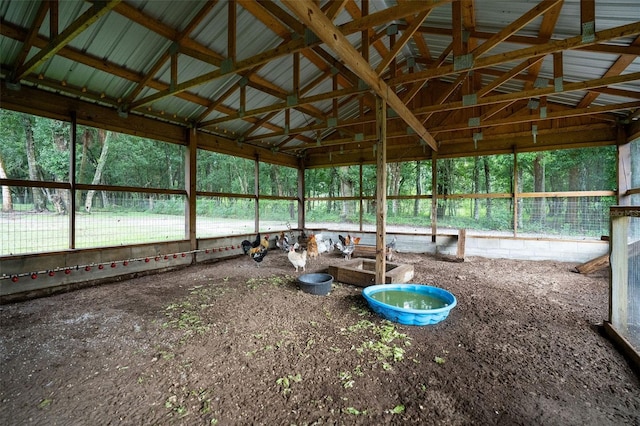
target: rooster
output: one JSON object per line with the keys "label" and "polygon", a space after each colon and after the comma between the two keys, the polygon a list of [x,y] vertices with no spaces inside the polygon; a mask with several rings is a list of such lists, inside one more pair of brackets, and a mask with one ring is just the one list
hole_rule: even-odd
{"label": "rooster", "polygon": [[257,263],[257,267],[262,262],[268,253],[269,243],[269,235],[264,236],[262,239],[258,239],[261,235],[259,233],[257,239],[259,243],[254,247],[255,242],[251,243],[247,240],[243,241],[241,244],[244,252],[250,256]]}
{"label": "rooster", "polygon": [[290,247],[288,257],[289,260],[295,268],[297,273],[300,266],[304,272],[307,258],[307,250],[305,250],[301,253],[296,252],[295,249],[299,247],[297,243]]}
{"label": "rooster", "polygon": [[355,249],[355,245],[359,244],[360,240],[360,237],[356,237],[352,239],[350,235],[347,235],[347,237],[343,237],[342,235],[338,235],[340,241],[335,243],[335,248],[342,252],[346,260],[351,259],[352,254]]}
{"label": "rooster", "polygon": [[248,240],[242,240],[241,244],[244,254],[249,254],[249,251],[253,248],[260,246],[261,240],[261,238],[260,233],[258,233],[255,240],[252,242]]}

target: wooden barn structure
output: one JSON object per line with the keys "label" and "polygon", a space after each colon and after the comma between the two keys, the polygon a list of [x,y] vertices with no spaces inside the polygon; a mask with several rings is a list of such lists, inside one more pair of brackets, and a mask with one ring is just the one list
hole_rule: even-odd
{"label": "wooden barn structure", "polygon": [[[27,254],[0,253],[0,296],[8,300],[35,291],[55,291],[88,280],[76,274],[58,274],[47,282],[22,280],[19,288],[11,279],[44,270],[61,270],[73,265],[95,265],[123,259],[152,259],[162,253],[180,253],[166,263],[138,262],[126,274],[179,266],[237,255],[237,236],[197,238],[197,197],[219,196],[196,189],[197,152],[208,151],[298,169],[297,230],[305,229],[305,170],[350,165],[376,167],[376,227],[371,240],[379,249],[386,244],[386,163],[430,160],[434,176],[430,198],[435,212],[438,196],[436,162],[441,159],[608,146],[616,147],[618,155],[618,189],[588,194],[617,196],[617,204],[629,206],[640,189],[631,184],[631,146],[640,135],[640,14],[636,0],[545,0],[541,1],[441,0],[222,0],[152,1],[148,0],[48,1],[4,0],[0,5],[0,108],[72,123],[72,146],[77,145],[77,124],[138,136],[185,147],[185,185],[176,192],[185,196],[185,238],[160,243],[81,249],[74,246],[72,230],[68,250]],[[68,190],[74,207],[76,190],[140,191],[145,189],[76,182],[72,174],[68,182],[46,182],[0,175],[2,187],[48,187]],[[124,271],[107,268],[92,276],[92,280],[113,279]],[[384,271],[385,257],[382,249],[377,250],[378,274]],[[436,242],[437,224],[433,213],[430,238]],[[598,242],[595,251],[608,251],[606,242]],[[261,194],[245,194],[259,204]],[[260,230],[260,218],[256,216],[254,232]]]}

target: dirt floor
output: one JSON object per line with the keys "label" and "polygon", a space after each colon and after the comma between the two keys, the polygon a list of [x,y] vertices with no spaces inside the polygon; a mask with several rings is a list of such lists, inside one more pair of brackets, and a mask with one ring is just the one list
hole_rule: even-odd
{"label": "dirt floor", "polygon": [[[574,264],[469,258],[465,263],[444,262],[427,255],[397,254],[393,262],[414,264],[416,282],[444,287],[456,295],[458,303],[446,320],[436,325],[417,327],[385,322],[369,310],[358,287],[336,283],[328,296],[315,296],[298,290],[296,275],[285,254],[273,249],[259,267],[246,257],[154,275],[0,307],[0,424],[13,425],[146,425],[150,424],[221,425],[403,424],[488,425],[640,425],[640,382],[622,356],[599,330],[607,312],[607,272],[586,276],[570,272]],[[326,271],[327,265],[345,261],[339,255],[326,255],[308,262],[307,272]]]}

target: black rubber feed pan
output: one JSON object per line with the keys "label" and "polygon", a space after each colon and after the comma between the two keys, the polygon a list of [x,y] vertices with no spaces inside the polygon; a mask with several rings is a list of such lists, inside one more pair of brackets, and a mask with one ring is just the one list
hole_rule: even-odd
{"label": "black rubber feed pan", "polygon": [[332,275],[323,273],[311,273],[309,274],[304,274],[299,277],[298,280],[300,287],[304,292],[316,295],[326,295],[330,292],[332,285],[334,279]]}

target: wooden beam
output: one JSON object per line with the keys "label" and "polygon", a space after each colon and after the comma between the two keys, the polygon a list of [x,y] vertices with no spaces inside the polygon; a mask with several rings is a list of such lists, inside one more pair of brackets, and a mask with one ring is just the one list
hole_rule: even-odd
{"label": "wooden beam", "polygon": [[227,0],[228,2],[227,36],[227,56],[234,64],[236,57],[236,9],[236,0]]}
{"label": "wooden beam", "polygon": [[585,116],[630,109],[640,108],[640,101],[634,101],[625,103],[601,106],[575,109],[570,108],[566,110],[559,111],[547,112],[546,118],[538,115],[526,115],[515,117],[513,116],[505,118],[492,120],[482,121],[471,126],[467,122],[462,122],[454,124],[434,127],[430,130],[435,133],[439,133],[447,131],[455,131],[474,128],[478,128],[495,127],[521,123],[535,122],[549,120],[554,120],[562,118]]}
{"label": "wooden beam", "polygon": [[[615,75],[619,75],[626,70],[628,66],[632,64],[637,58],[636,56],[632,55],[621,55],[608,69],[602,77],[606,77]],[[590,92],[581,100],[577,107],[581,108],[589,106],[600,94],[596,92]],[[632,42],[631,46],[640,46],[640,37],[636,37],[636,39]]]}
{"label": "wooden beam", "polygon": [[[583,50],[593,52],[615,54],[613,55],[630,54],[640,56],[640,48],[636,47],[617,44],[590,44],[586,46],[576,47],[576,50]],[[518,44],[522,44],[530,46],[547,44],[550,41],[540,36],[527,36],[515,34],[508,37],[505,41],[511,43]],[[452,30],[448,28],[423,25],[416,32],[423,35],[437,35],[441,36],[452,37]],[[471,38],[483,39],[486,40],[494,36],[497,33],[477,30],[473,30],[469,32]],[[399,23],[398,27],[401,31],[407,24]],[[545,16],[550,13],[553,11],[549,11]]]}
{"label": "wooden beam", "polygon": [[386,132],[387,129],[386,124],[386,103],[382,97],[376,97],[376,132],[377,136],[376,151],[376,251],[375,282],[379,284],[385,283],[386,265],[386,242],[385,238],[386,234],[386,223],[387,201],[386,197],[387,185],[387,164],[386,153],[387,149]]}
{"label": "wooden beam", "polygon": [[476,48],[471,53],[477,58],[486,53],[505,40],[510,36],[518,31],[536,18],[550,9],[562,3],[563,0],[545,0],[536,5],[530,10],[497,33]]}
{"label": "wooden beam", "polygon": [[49,38],[52,39],[56,37],[59,33],[59,0],[48,0],[49,5],[50,25],[50,33]]}
{"label": "wooden beam", "polygon": [[[386,8],[384,10],[364,16],[360,19],[349,22],[339,26],[339,29],[344,35],[359,31],[368,30],[373,27],[386,24],[391,21],[403,19],[408,16],[413,16],[420,12],[442,6],[449,3],[453,2],[453,0],[444,0],[435,2],[433,1],[413,0],[409,2]],[[289,1],[284,2],[289,4]]]}
{"label": "wooden beam", "polygon": [[437,144],[435,140],[407,107],[376,73],[344,36],[328,19],[315,4],[308,0],[284,0],[283,2],[308,26],[349,66],[353,69],[355,73],[392,107],[395,111],[433,150],[437,150]]}
{"label": "wooden beam", "polygon": [[[12,69],[19,69],[24,63],[37,37],[42,24],[50,8],[51,4],[47,1],[42,1],[37,13],[25,39],[22,44],[22,48],[15,61]],[[55,34],[54,36],[50,38],[55,38]],[[55,6],[57,7],[57,2]]]}
{"label": "wooden beam", "polygon": [[[556,92],[554,87],[548,87],[506,94],[487,96],[478,99],[476,105],[485,105],[534,97],[547,96],[557,93],[562,93],[585,90],[633,81],[640,80],[640,72],[591,80],[581,82],[569,83],[564,85],[562,92]],[[414,109],[414,113],[418,115],[449,110],[468,108],[472,106],[465,106],[461,100],[440,105],[432,105]]]}
{"label": "wooden beam", "polygon": [[541,63],[545,56],[540,55],[535,57],[530,58],[521,63],[494,80],[490,83],[485,86],[477,92],[477,96],[481,97],[517,76],[519,74],[533,65],[539,63]]}
{"label": "wooden beam", "polygon": [[[584,47],[585,44],[595,44],[618,38],[637,35],[640,34],[640,22],[633,23],[601,31],[595,33],[594,41],[585,43],[581,36],[577,36],[562,40],[554,40],[547,43],[485,57],[477,58],[468,70],[474,70],[504,64],[518,60],[524,60],[534,56],[550,54],[560,51],[575,49],[579,47]],[[388,83],[393,86],[428,79],[446,76],[460,72],[460,70],[455,69],[453,64],[438,67],[437,69],[429,69],[411,74],[407,74],[393,78]]]}
{"label": "wooden beam", "polygon": [[323,8],[323,13],[332,21],[336,19],[336,18],[344,8],[346,4],[349,0],[330,0]]}
{"label": "wooden beam", "polygon": [[49,59],[81,33],[120,3],[123,0],[111,0],[107,1],[94,3],[91,7],[73,22],[61,33],[49,42],[48,46],[42,49],[37,53],[26,63],[18,68],[12,76],[12,81],[18,81]]}

